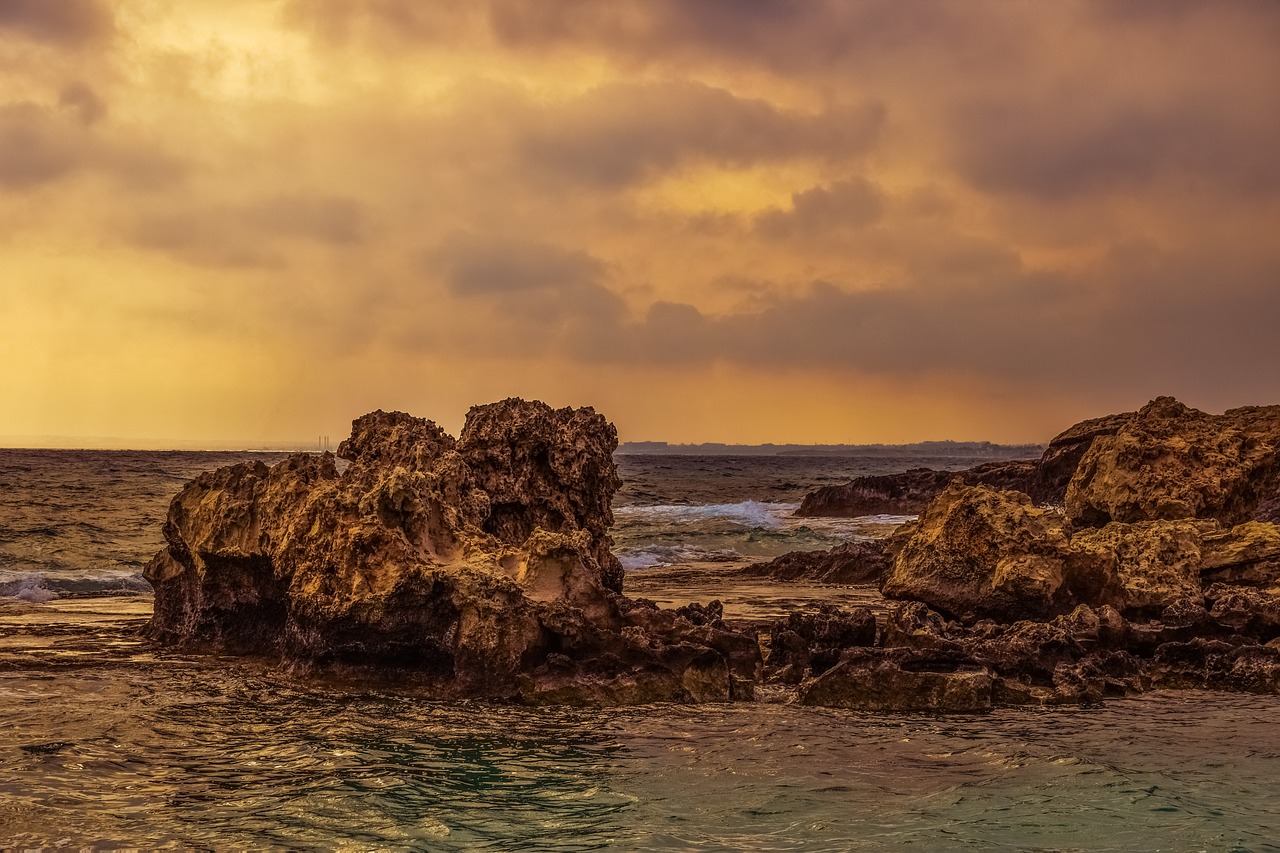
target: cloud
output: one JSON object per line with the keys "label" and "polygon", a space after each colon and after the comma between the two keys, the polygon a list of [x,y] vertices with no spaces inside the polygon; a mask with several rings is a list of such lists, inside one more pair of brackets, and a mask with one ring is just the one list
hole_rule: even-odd
{"label": "cloud", "polygon": [[266,199],[248,206],[242,212],[247,223],[254,228],[277,234],[301,237],[328,244],[347,244],[358,243],[364,238],[365,218],[363,207],[353,199],[339,196],[287,194]]}
{"label": "cloud", "polygon": [[426,256],[423,266],[427,271],[441,274],[450,291],[461,296],[489,296],[535,291],[580,291],[597,285],[605,270],[604,264],[586,253],[526,239],[461,234]]}
{"label": "cloud", "polygon": [[1100,102],[1093,93],[1080,92],[1068,97],[1046,93],[1042,100],[978,100],[957,110],[952,126],[957,168],[980,189],[999,192],[1016,192],[1053,200],[1094,193],[1133,190],[1158,180],[1203,183],[1234,191],[1272,192],[1280,188],[1280,161],[1269,153],[1280,148],[1280,96],[1274,97],[1273,111],[1257,113],[1235,108],[1220,99],[1180,96],[1163,103],[1123,99]]}
{"label": "cloud", "polygon": [[59,97],[59,105],[75,112],[83,124],[91,126],[104,119],[108,113],[107,104],[99,94],[87,84],[77,81],[64,86]]}
{"label": "cloud", "polygon": [[781,238],[798,234],[802,235],[849,227],[862,228],[879,220],[884,212],[884,195],[878,186],[863,177],[834,182],[826,186],[817,186],[792,194],[790,209],[773,208],[758,215],[754,224],[755,230],[766,237]]}
{"label": "cloud", "polygon": [[86,146],[83,138],[51,111],[30,103],[0,105],[0,189],[22,192],[59,180],[82,166],[86,157]]}
{"label": "cloud", "polygon": [[353,199],[323,195],[290,194],[269,197],[245,203],[174,206],[159,212],[144,213],[126,226],[123,233],[127,241],[142,248],[166,253],[193,265],[218,268],[280,268],[286,266],[289,252],[294,246],[281,238],[343,249],[363,240],[363,207]]}
{"label": "cloud", "polygon": [[617,83],[599,87],[578,98],[536,114],[518,142],[522,161],[559,181],[611,188],[637,183],[695,161],[727,168],[741,168],[755,164],[812,157],[842,161],[859,157],[873,148],[885,120],[885,107],[873,101],[812,114],[779,108],[762,100],[737,97],[728,91],[699,83],[678,81],[659,83]]}
{"label": "cloud", "polygon": [[113,15],[107,6],[97,0],[0,0],[0,31],[8,30],[61,47],[78,47],[111,35],[114,31]]}

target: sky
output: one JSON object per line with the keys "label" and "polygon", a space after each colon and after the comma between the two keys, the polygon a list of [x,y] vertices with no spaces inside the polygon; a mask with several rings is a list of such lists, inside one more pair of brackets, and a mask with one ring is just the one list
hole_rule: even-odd
{"label": "sky", "polygon": [[469,406],[513,396],[595,407],[616,423],[623,440],[778,442],[1043,441],[1081,418],[1133,409],[1164,393],[1206,410],[1280,401],[1280,4],[1269,0],[1065,0],[1048,4],[999,0],[232,0],[0,0],[0,443],[144,445],[341,439],[355,416],[380,407],[429,417],[456,433]]}

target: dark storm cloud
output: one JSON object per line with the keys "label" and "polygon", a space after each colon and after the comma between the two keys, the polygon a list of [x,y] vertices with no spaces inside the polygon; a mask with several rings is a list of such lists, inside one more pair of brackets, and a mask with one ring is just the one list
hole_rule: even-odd
{"label": "dark storm cloud", "polygon": [[925,60],[937,55],[971,68],[1023,55],[1026,46],[1013,36],[1010,3],[987,6],[906,0],[892,3],[863,0],[691,0],[483,0],[462,4],[446,0],[377,0],[363,4],[349,0],[292,0],[286,17],[330,42],[346,42],[361,36],[404,50],[457,43],[460,39],[487,40],[516,51],[572,50],[585,49],[629,65],[681,61],[727,63],[788,73],[829,73],[834,69],[864,68],[882,61],[901,62],[904,49]]}
{"label": "dark storm cloud", "polygon": [[459,235],[426,257],[423,265],[426,271],[440,274],[451,291],[462,296],[500,295],[532,291],[580,292],[597,287],[605,271],[604,263],[586,253],[526,239],[468,235]]}
{"label": "dark storm cloud", "polygon": [[871,224],[881,218],[884,210],[884,195],[876,185],[864,178],[856,178],[816,187],[792,194],[791,209],[772,209],[759,214],[754,221],[757,233],[772,237],[785,237],[797,234],[812,234],[847,227],[861,228]]}
{"label": "dark storm cloud", "polygon": [[[551,0],[534,4],[517,0],[489,0],[490,24],[495,35],[508,46],[531,48],[594,44],[638,61],[677,56],[719,59],[787,72],[820,70],[857,65],[874,56],[894,55],[905,45],[916,51],[942,45],[977,56],[1003,47],[1017,50],[1017,46],[1001,39],[1001,20],[978,21],[983,14],[969,5],[928,2],[864,2],[845,0],[625,0],[604,4],[583,0]],[[957,39],[962,32],[970,38]]]}
{"label": "dark storm cloud", "polygon": [[86,153],[83,138],[51,111],[35,104],[20,103],[0,106],[0,189],[22,192],[59,180],[84,164]]}
{"label": "dark storm cloud", "polygon": [[764,162],[804,158],[832,160],[854,158],[868,151],[874,144],[885,121],[885,108],[878,102],[808,114],[781,109],[761,100],[740,98],[727,91],[694,82],[671,82],[646,84],[617,83],[601,87],[567,103],[540,111],[518,144],[524,163],[561,181],[590,184],[607,188],[627,185],[696,161],[727,167],[742,167]]}
{"label": "dark storm cloud", "polygon": [[107,6],[97,0],[0,0],[0,33],[7,31],[64,47],[75,47],[109,36],[114,30],[113,15]]}
{"label": "dark storm cloud", "polygon": [[185,176],[188,168],[183,161],[158,148],[150,142],[116,138],[98,133],[107,108],[102,98],[86,85],[76,83],[63,88],[57,107],[28,102],[0,105],[0,191],[24,193],[68,179],[80,172],[107,176],[125,188],[151,191],[171,186]]}
{"label": "dark storm cloud", "polygon": [[775,297],[756,310],[712,315],[688,304],[661,301],[632,318],[594,281],[557,289],[537,274],[538,288],[487,292],[505,346],[530,356],[568,354],[586,362],[633,366],[692,367],[718,363],[761,369],[891,376],[963,376],[1079,392],[1098,384],[1141,396],[1165,391],[1211,397],[1221,387],[1262,399],[1280,395],[1280,377],[1263,367],[1280,363],[1280,341],[1270,328],[1280,309],[1280,259],[1245,259],[1225,264],[1211,253],[1187,251],[1166,255],[1118,250],[1101,267],[1079,275],[1011,271],[999,262],[980,286],[942,286],[932,280],[901,287],[854,291],[820,280],[798,294]]}
{"label": "dark storm cloud", "polygon": [[979,188],[997,192],[1012,191],[1052,200],[1110,190],[1131,190],[1161,179],[1216,186],[1235,192],[1270,192],[1280,189],[1280,159],[1273,155],[1280,147],[1280,93],[1278,89],[1270,111],[1254,111],[1204,97],[1183,96],[1163,104],[1127,99],[1105,102],[1094,93],[1048,93],[1041,99],[977,100],[956,111],[952,126],[957,168]]}

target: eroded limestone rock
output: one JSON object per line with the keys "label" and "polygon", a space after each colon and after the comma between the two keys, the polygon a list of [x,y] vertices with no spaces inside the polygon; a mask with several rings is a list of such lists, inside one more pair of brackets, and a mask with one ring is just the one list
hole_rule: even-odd
{"label": "eroded limestone rock", "polygon": [[611,551],[612,495],[620,483],[611,457],[617,443],[614,427],[591,409],[554,409],[539,402],[512,399],[472,409],[458,441],[433,423],[401,413],[375,412],[357,419],[338,453],[350,463],[340,474],[333,456],[296,455],[272,467],[252,462],[203,474],[182,490],[172,503],[164,529],[167,546],[147,565],[146,576],[157,592],[150,636],[184,648],[275,655],[299,668],[385,673],[447,695],[562,702],[727,701],[753,684],[760,657],[753,638],[742,638],[712,620],[699,625],[679,614],[650,617],[620,598],[621,567]]}
{"label": "eroded limestone rock", "polygon": [[1141,408],[1112,434],[1097,436],[1083,455],[1067,489],[1065,504],[1073,523],[1098,526],[1110,521],[1133,522],[1195,518],[1215,519],[1228,526],[1250,521],[1275,480],[1280,449],[1280,406],[1232,410],[1216,417],[1187,407],[1171,397],[1160,397]]}
{"label": "eroded limestone rock", "polygon": [[909,530],[881,589],[887,597],[920,601],[953,616],[971,622],[984,617],[1008,620],[1054,614],[1072,602],[1066,584],[1068,541],[1064,519],[1056,513],[1034,506],[1026,494],[955,483],[936,498]]}

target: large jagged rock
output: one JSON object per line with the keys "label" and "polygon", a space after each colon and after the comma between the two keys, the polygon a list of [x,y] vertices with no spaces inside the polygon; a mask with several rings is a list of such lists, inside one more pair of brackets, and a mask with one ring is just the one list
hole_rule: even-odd
{"label": "large jagged rock", "polygon": [[1214,519],[1231,526],[1250,520],[1274,484],[1280,464],[1280,406],[1237,409],[1215,417],[1187,407],[1171,397],[1159,397],[1134,414],[1114,434],[1097,436],[1083,455],[1067,489],[1065,502],[1068,515],[1075,524],[1100,526],[1110,521],[1132,522],[1197,518]]}
{"label": "large jagged rock", "polygon": [[1085,420],[1070,427],[1052,439],[1046,448],[1037,466],[1037,478],[1040,497],[1048,502],[1059,504],[1063,503],[1069,485],[1082,458],[1090,449],[1096,439],[1114,435],[1133,418],[1135,413],[1129,412]]}
{"label": "large jagged rock", "polygon": [[272,467],[250,462],[200,475],[174,498],[164,529],[167,544],[144,572],[156,591],[151,637],[186,648],[275,655],[301,668],[390,673],[445,695],[565,702],[708,701],[735,698],[735,685],[750,687],[759,664],[759,648],[718,624],[695,624],[676,613],[665,619],[637,613],[620,595],[622,569],[610,550],[611,498],[620,483],[611,456],[617,444],[614,427],[590,408],[553,410],[543,403],[513,399],[472,409],[458,441],[431,422],[400,413],[375,412],[357,419],[338,453],[351,464],[340,474],[332,455],[295,455]]}
{"label": "large jagged rock", "polygon": [[1176,603],[1198,598],[1207,584],[1220,581],[1264,587],[1280,585],[1280,526],[1253,521],[1227,530],[1213,519],[1110,523],[1100,528],[1073,529],[1058,513],[1032,506],[1027,495],[965,486],[957,482],[930,505],[917,522],[902,527],[892,569],[881,589],[887,597],[920,601],[970,624],[985,617],[1003,622],[1050,617],[1080,604],[1111,607],[1131,618],[1155,616]]}
{"label": "large jagged rock", "polygon": [[1007,621],[1051,615],[1075,603],[1067,584],[1069,547],[1064,519],[1056,513],[1034,506],[1028,496],[1019,492],[997,491],[984,486],[967,486],[957,481],[934,500],[912,526],[904,530],[904,540],[895,557],[893,568],[881,588],[886,597],[921,601],[947,614],[970,622],[986,617]]}
{"label": "large jagged rock", "polygon": [[920,468],[895,474],[857,477],[845,485],[823,487],[805,496],[797,516],[854,516],[878,514],[919,514],[957,475],[967,484],[1025,492],[1038,504],[1066,505],[1073,523],[1100,526],[1110,520],[1126,522],[1194,517],[1214,518],[1228,525],[1250,520],[1280,522],[1280,406],[1242,407],[1214,416],[1187,407],[1170,397],[1160,397],[1138,410],[1081,421],[1053,438],[1038,461],[993,462],[956,473]]}

